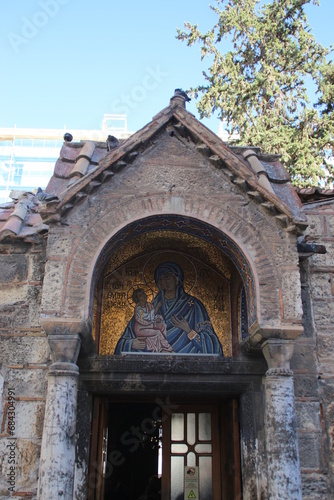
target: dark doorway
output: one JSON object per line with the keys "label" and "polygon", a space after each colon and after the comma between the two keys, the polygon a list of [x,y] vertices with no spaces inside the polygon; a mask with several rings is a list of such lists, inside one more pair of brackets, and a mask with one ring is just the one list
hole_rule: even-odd
{"label": "dark doorway", "polygon": [[161,409],[156,405],[144,403],[109,403],[108,428],[107,466],[105,476],[105,499],[112,499],[137,500],[145,491],[151,477],[158,476],[159,456],[159,448],[161,451]]}
{"label": "dark doorway", "polygon": [[[185,497],[206,500],[238,500],[242,499],[240,461],[238,409],[238,400],[226,400],[218,402],[185,403],[174,402],[162,409],[161,405],[148,402],[112,401],[95,395],[94,401],[90,456],[90,470],[96,470],[97,474],[89,476],[95,480],[90,482],[88,499],[93,500],[136,500],[146,498],[157,500],[179,500]],[[154,476],[157,491],[161,488],[161,494],[156,491],[155,495],[144,497],[149,483]],[[199,476],[197,482],[187,479],[187,468]]]}

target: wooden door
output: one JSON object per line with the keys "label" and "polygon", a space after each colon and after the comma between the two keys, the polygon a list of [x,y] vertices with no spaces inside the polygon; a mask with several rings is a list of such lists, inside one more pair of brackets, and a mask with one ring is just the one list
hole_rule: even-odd
{"label": "wooden door", "polygon": [[107,461],[108,429],[108,401],[103,397],[94,395],[92,409],[92,420],[90,442],[89,467],[89,472],[87,480],[88,500],[104,500],[105,473],[105,469]]}
{"label": "wooden door", "polygon": [[[204,500],[241,500],[239,434],[238,411],[237,401],[233,400],[216,404],[180,405],[168,415],[163,415],[163,463],[162,486],[162,500],[179,500],[183,499]],[[186,475],[194,473],[194,480]]]}

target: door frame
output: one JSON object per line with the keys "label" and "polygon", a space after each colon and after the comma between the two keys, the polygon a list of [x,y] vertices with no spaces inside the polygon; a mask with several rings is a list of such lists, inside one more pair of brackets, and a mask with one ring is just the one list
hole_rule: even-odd
{"label": "door frame", "polygon": [[[213,466],[212,470],[213,500],[228,500],[232,497],[236,500],[242,499],[242,486],[240,452],[240,439],[238,409],[238,399],[201,398],[194,396],[185,400],[173,399],[162,409],[163,444],[162,500],[170,500],[170,418],[172,414],[185,411],[198,412],[211,412],[212,417],[212,448]],[[105,482],[103,471],[107,457],[105,457],[106,437],[108,433],[108,412],[109,402],[115,404],[140,404],[147,403],[151,404],[156,401],[147,396],[139,397],[113,397],[109,395],[94,395],[92,403],[92,417],[89,456],[89,465],[88,476],[90,480],[88,487],[88,500],[104,500]]]}

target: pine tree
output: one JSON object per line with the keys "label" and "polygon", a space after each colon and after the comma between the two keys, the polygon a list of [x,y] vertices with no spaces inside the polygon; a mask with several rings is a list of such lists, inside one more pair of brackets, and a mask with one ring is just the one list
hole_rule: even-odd
{"label": "pine tree", "polygon": [[[220,120],[226,121],[228,132],[241,134],[238,144],[260,146],[265,152],[280,154],[282,162],[290,173],[293,183],[298,186],[329,185],[333,180],[333,168],[323,168],[327,156],[333,150],[334,130],[333,118],[334,96],[334,72],[332,63],[325,60],[330,51],[316,41],[310,30],[304,9],[305,5],[311,3],[318,4],[318,0],[272,0],[264,2],[259,0],[216,0],[217,6],[211,8],[218,16],[217,24],[204,34],[199,31],[198,25],[185,24],[185,31],[178,30],[178,39],[185,41],[190,46],[197,42],[201,45],[201,59],[208,58],[211,64],[207,72],[203,72],[206,84],[190,89],[195,97],[201,96],[198,106],[201,117],[208,116],[218,110]],[[315,83],[319,97],[317,104],[310,104],[306,85],[309,81]]]}

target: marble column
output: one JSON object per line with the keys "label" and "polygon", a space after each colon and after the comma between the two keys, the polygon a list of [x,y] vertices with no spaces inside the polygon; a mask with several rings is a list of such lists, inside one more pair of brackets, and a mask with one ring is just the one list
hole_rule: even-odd
{"label": "marble column", "polygon": [[78,334],[67,334],[59,335],[48,335],[53,361],[48,373],[48,388],[45,413],[41,452],[38,493],[38,500],[48,500],[52,499],[73,500],[73,489],[75,462],[75,442],[77,399],[77,386],[79,371],[76,363],[80,347],[80,338]]}
{"label": "marble column", "polygon": [[297,432],[293,378],[293,374],[290,368],[290,360],[293,353],[293,341],[278,339],[268,339],[261,347],[269,367],[265,377],[265,422],[266,444],[268,467],[268,499],[275,500],[287,499],[292,500],[302,500],[300,469]]}

